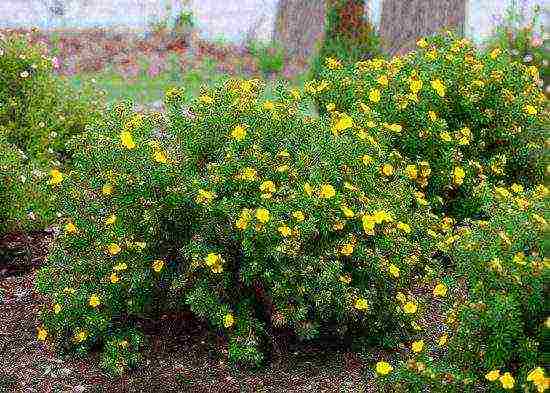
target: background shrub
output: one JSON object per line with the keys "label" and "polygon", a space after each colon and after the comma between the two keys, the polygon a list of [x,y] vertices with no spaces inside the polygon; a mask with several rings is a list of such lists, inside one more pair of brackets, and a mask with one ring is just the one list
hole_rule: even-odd
{"label": "background shrub", "polygon": [[[327,58],[336,60],[342,64],[348,64],[375,57],[380,56],[381,52],[379,38],[372,25],[365,16],[365,1],[333,0],[326,0],[325,34],[318,51],[314,57],[309,72],[309,79],[314,80],[328,79],[329,75],[325,71],[327,64]],[[326,114],[325,101],[315,100],[319,114]]]}
{"label": "background shrub", "polygon": [[46,177],[42,174],[52,167],[61,168],[68,162],[66,144],[70,137],[84,131],[85,125],[98,119],[102,102],[100,95],[88,84],[78,91],[71,89],[67,83],[54,75],[57,59],[47,57],[44,46],[29,45],[28,37],[17,34],[10,34],[0,39],[0,137],[3,141],[2,149],[11,150],[2,160],[2,165],[8,169],[2,173],[5,184],[0,208],[6,215],[0,217],[3,224],[3,230],[10,228],[29,229],[43,226],[46,222],[51,222],[52,214],[50,201],[53,195],[42,195],[42,188],[33,184],[42,184],[36,179]]}
{"label": "background shrub", "polygon": [[[538,71],[513,62],[507,53],[500,49],[487,53],[478,51],[465,39],[457,39],[450,35],[419,40],[419,51],[387,61],[379,58],[346,66],[334,65],[325,82],[310,82],[305,89],[311,97],[318,99],[331,109],[331,113],[342,112],[358,112],[370,120],[371,128],[377,129],[396,124],[391,146],[416,164],[416,181],[425,190],[433,204],[444,212],[458,218],[463,218],[478,213],[482,202],[476,196],[475,186],[483,181],[504,181],[510,184],[515,181],[525,186],[536,184],[542,180],[548,155],[544,132],[547,123],[547,102],[538,85]],[[419,167],[422,160],[429,164],[422,175]]]}

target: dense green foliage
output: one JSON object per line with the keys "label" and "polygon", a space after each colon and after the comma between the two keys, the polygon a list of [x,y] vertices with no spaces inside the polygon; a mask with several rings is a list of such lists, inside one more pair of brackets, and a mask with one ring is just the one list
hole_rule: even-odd
{"label": "dense green foliage", "polygon": [[[235,363],[261,365],[274,330],[286,328],[303,340],[344,337],[378,348],[404,351],[410,361],[399,363],[385,354],[376,359],[377,387],[417,392],[430,385],[436,391],[461,391],[547,383],[536,367],[543,364],[541,342],[549,327],[543,301],[549,260],[544,256],[548,189],[541,184],[547,147],[543,116],[547,103],[537,86],[537,76],[499,52],[479,53],[465,40],[437,37],[419,42],[420,52],[388,61],[377,59],[344,67],[333,61],[326,80],[308,82],[303,90],[278,87],[276,100],[260,100],[266,84],[258,80],[227,79],[187,103],[183,89],[173,88],[166,93],[166,114],[134,114],[129,103],[116,104],[106,116],[68,144],[73,167],[43,180],[58,197],[59,226],[63,229],[37,279],[37,287],[50,301],[42,312],[38,338],[80,352],[103,347],[103,365],[116,374],[138,363],[143,337],[133,326],[140,317],[155,318],[168,311],[189,310],[228,339],[229,358]],[[310,98],[321,97],[328,103],[329,115],[316,120],[305,114]],[[438,321],[441,337],[425,336],[426,319],[437,312],[448,312],[448,318]]]}
{"label": "dense green foliage", "polygon": [[[326,75],[324,71],[328,58],[330,64],[339,63],[348,64],[382,55],[378,36],[370,22],[365,15],[365,1],[333,0],[326,0],[325,33],[319,49],[312,60],[311,67],[309,71],[309,79],[316,80],[326,79]],[[327,114],[325,103],[321,99],[315,100],[319,114]]]}
{"label": "dense green foliage", "polygon": [[0,233],[8,229],[21,229],[40,228],[54,219],[51,201],[54,196],[49,194],[41,185],[46,177],[46,172],[53,166],[59,168],[65,165],[68,158],[66,144],[71,136],[83,132],[87,124],[99,118],[100,98],[90,85],[86,85],[80,90],[71,89],[68,84],[54,75],[57,60],[46,56],[45,47],[29,45],[27,37],[16,34],[11,34],[0,39],[0,153],[0,180],[2,187],[0,194]]}

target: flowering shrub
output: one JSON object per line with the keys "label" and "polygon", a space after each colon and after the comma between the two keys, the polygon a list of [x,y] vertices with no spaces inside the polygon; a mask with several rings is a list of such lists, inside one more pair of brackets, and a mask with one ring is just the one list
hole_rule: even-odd
{"label": "flowering shrub", "polygon": [[[117,374],[137,363],[143,338],[135,326],[140,317],[158,318],[161,313],[186,309],[208,322],[210,328],[227,337],[230,361],[259,366],[274,330],[284,328],[304,340],[337,335],[363,339],[363,343],[396,349],[405,345],[411,361],[401,365],[389,358],[379,359],[374,368],[381,386],[387,383],[413,391],[426,384],[442,389],[487,384],[489,368],[500,367],[496,378],[506,390],[518,380],[545,384],[544,372],[536,371],[540,361],[541,323],[544,317],[542,244],[543,234],[537,225],[543,223],[547,189],[534,186],[541,176],[525,171],[525,185],[513,184],[511,196],[505,177],[483,173],[487,153],[472,141],[489,141],[488,129],[508,120],[467,119],[455,105],[466,105],[448,86],[458,87],[439,77],[427,65],[415,75],[426,75],[426,92],[415,77],[404,86],[419,86],[417,111],[400,109],[390,96],[386,105],[377,105],[385,91],[378,87],[367,94],[373,108],[348,111],[331,105],[330,115],[315,119],[305,114],[310,94],[325,93],[326,84],[309,83],[304,90],[278,88],[275,100],[260,100],[265,87],[263,81],[229,79],[214,88],[205,88],[188,104],[183,89],[173,88],[166,93],[167,114],[134,115],[128,103],[116,104],[102,121],[69,143],[73,166],[65,172],[53,171],[47,181],[59,198],[61,234],[38,277],[38,288],[50,301],[43,311],[37,338],[83,353],[94,347],[103,347],[103,365]],[[545,105],[534,92],[523,93],[524,85],[511,83],[514,99],[511,114],[517,115],[522,128],[516,136],[530,143],[542,143],[541,117],[522,111],[528,105],[538,113]],[[423,337],[421,322],[442,306],[450,311],[441,337]],[[412,144],[424,116],[431,122],[434,135],[421,149]],[[467,184],[475,208],[445,192],[450,185],[455,190]],[[455,296],[462,290],[489,312],[468,315],[469,304]],[[412,58],[379,63],[386,68],[402,62],[395,72],[385,75],[397,95],[399,84],[390,81]],[[522,272],[517,253],[523,250],[530,265]],[[488,270],[487,259],[501,258],[500,269]],[[353,96],[357,93],[350,87],[340,89],[340,96]],[[451,133],[451,148],[446,145],[439,133]],[[484,103],[474,102],[467,109],[475,114]],[[511,249],[499,248],[498,239],[508,239]],[[500,310],[505,311],[509,330],[504,330]],[[464,343],[468,331],[481,335]],[[536,168],[542,164],[529,156],[529,164]],[[470,133],[453,134],[467,126]],[[457,54],[465,41],[456,41]],[[467,164],[479,169],[474,176]],[[471,164],[466,159],[484,162]]]}
{"label": "flowering shrub", "polygon": [[5,182],[4,191],[0,197],[1,211],[10,213],[0,218],[4,225],[0,230],[15,227],[26,228],[39,227],[51,220],[51,195],[41,195],[40,187],[34,187],[33,183],[42,183],[37,178],[45,178],[45,171],[53,167],[60,168],[68,158],[65,144],[72,135],[83,132],[86,124],[92,122],[99,117],[100,97],[90,86],[84,86],[80,92],[69,88],[66,82],[59,79],[53,74],[58,64],[56,59],[47,57],[43,46],[29,44],[30,37],[15,34],[0,37],[0,138],[5,142],[2,149],[10,149],[11,160],[3,156],[0,163],[10,169],[1,173]]}
{"label": "flowering shrub", "polygon": [[457,310],[456,334],[451,343],[451,357],[459,363],[467,365],[472,370],[512,372],[522,384],[528,372],[545,362],[539,347],[544,343],[544,334],[548,334],[548,298],[544,295],[547,290],[549,261],[544,252],[545,239],[548,235],[548,189],[541,185],[529,191],[515,183],[511,188],[495,187],[490,200],[484,208],[490,218],[473,222],[470,228],[461,232],[449,253],[456,265],[457,273],[467,279],[469,290],[468,303]]}
{"label": "flowering shrub", "polygon": [[[265,328],[292,328],[300,338],[308,339],[332,332],[362,334],[374,340],[396,340],[407,333],[416,316],[424,312],[418,300],[408,293],[410,278],[428,266],[437,267],[437,261],[431,258],[435,248],[426,231],[437,220],[405,172],[406,162],[386,147],[388,135],[374,136],[342,123],[332,128],[302,115],[296,91],[282,93],[278,102],[256,102],[262,86],[255,82],[230,80],[213,91],[206,91],[192,103],[188,116],[182,115],[182,91],[174,90],[167,93],[168,117],[132,115],[123,104],[115,107],[103,126],[74,139],[73,169],[50,182],[60,196],[63,232],[38,279],[38,288],[49,296],[52,304],[44,312],[42,334],[79,350],[103,343],[115,333],[128,342],[125,331],[134,318],[184,306],[229,336],[229,357],[236,362],[259,364],[264,356],[259,350],[267,338]],[[125,358],[117,351],[115,361],[111,351],[104,363],[115,372],[124,366]]]}
{"label": "flowering shrub", "polygon": [[502,48],[507,50],[514,61],[533,67],[535,67],[539,70],[540,76],[539,83],[545,93],[550,94],[549,84],[550,80],[550,66],[547,53],[548,47],[547,29],[541,21],[541,14],[543,10],[540,5],[533,6],[532,15],[529,19],[525,14],[526,7],[525,0],[520,8],[514,1],[508,8],[505,17],[499,21],[494,33],[489,39],[487,43],[487,50],[490,52],[496,48]]}
{"label": "flowering shrub", "polygon": [[[365,17],[365,1],[329,0],[326,4],[326,24],[324,37],[318,52],[313,59],[309,73],[309,78],[315,80],[327,77],[323,67],[333,67],[339,64],[348,64],[382,55],[381,54],[379,39],[372,25]],[[326,114],[327,110],[321,98],[315,100],[319,114]]]}
{"label": "flowering shrub", "polygon": [[305,88],[309,95],[322,101],[334,119],[340,112],[355,113],[365,118],[368,129],[378,133],[382,127],[393,131],[390,145],[411,161],[410,175],[427,194],[433,205],[458,218],[464,218],[476,213],[483,202],[476,195],[475,186],[483,181],[504,181],[510,184],[515,181],[525,186],[541,182],[544,172],[543,155],[547,153],[544,136],[547,101],[537,85],[538,69],[511,62],[508,54],[498,48],[487,54],[476,50],[465,38],[459,40],[450,35],[423,39],[418,42],[419,50],[402,57],[394,57],[390,62],[379,58],[344,66],[329,60],[321,81],[311,81]]}

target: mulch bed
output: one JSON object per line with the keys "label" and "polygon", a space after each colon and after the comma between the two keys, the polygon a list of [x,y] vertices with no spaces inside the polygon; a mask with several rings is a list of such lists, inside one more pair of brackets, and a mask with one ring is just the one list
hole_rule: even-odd
{"label": "mulch bed", "polygon": [[330,343],[301,343],[290,340],[282,334],[275,339],[282,344],[282,349],[274,353],[267,368],[259,371],[243,370],[230,365],[227,358],[227,343],[207,330],[205,325],[188,314],[166,315],[158,321],[143,321],[139,322],[149,342],[142,366],[119,378],[108,377],[99,366],[99,356],[95,352],[83,360],[72,356],[64,357],[36,340],[36,329],[39,324],[38,313],[45,301],[34,289],[36,269],[44,260],[51,237],[50,233],[36,233],[29,235],[19,233],[6,235],[0,242],[0,249],[11,251],[21,247],[25,250],[10,260],[9,269],[5,267],[7,259],[3,259],[3,275],[0,279],[0,392],[229,392],[356,392],[363,386],[365,392],[371,391],[364,384],[366,359],[357,353],[335,348],[326,350]]}

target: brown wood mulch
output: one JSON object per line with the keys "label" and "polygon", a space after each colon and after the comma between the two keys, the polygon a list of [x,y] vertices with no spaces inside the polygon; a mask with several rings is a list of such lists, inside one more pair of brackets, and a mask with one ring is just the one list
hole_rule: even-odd
{"label": "brown wood mulch", "polygon": [[241,370],[230,366],[227,357],[227,344],[210,333],[202,323],[193,319],[179,316],[168,316],[154,323],[144,323],[143,329],[149,342],[148,350],[140,367],[119,378],[110,377],[100,369],[98,353],[82,359],[72,356],[64,357],[36,340],[36,329],[39,324],[37,317],[44,300],[35,290],[34,285],[36,270],[46,255],[47,245],[51,238],[48,234],[12,234],[0,240],[0,246],[5,254],[18,248],[20,254],[11,255],[11,265],[7,267],[7,259],[0,260],[0,313],[0,392],[226,392],[372,392],[364,383],[366,359],[358,354],[342,350],[327,350],[324,344],[292,344],[274,354],[268,367],[260,371]]}

